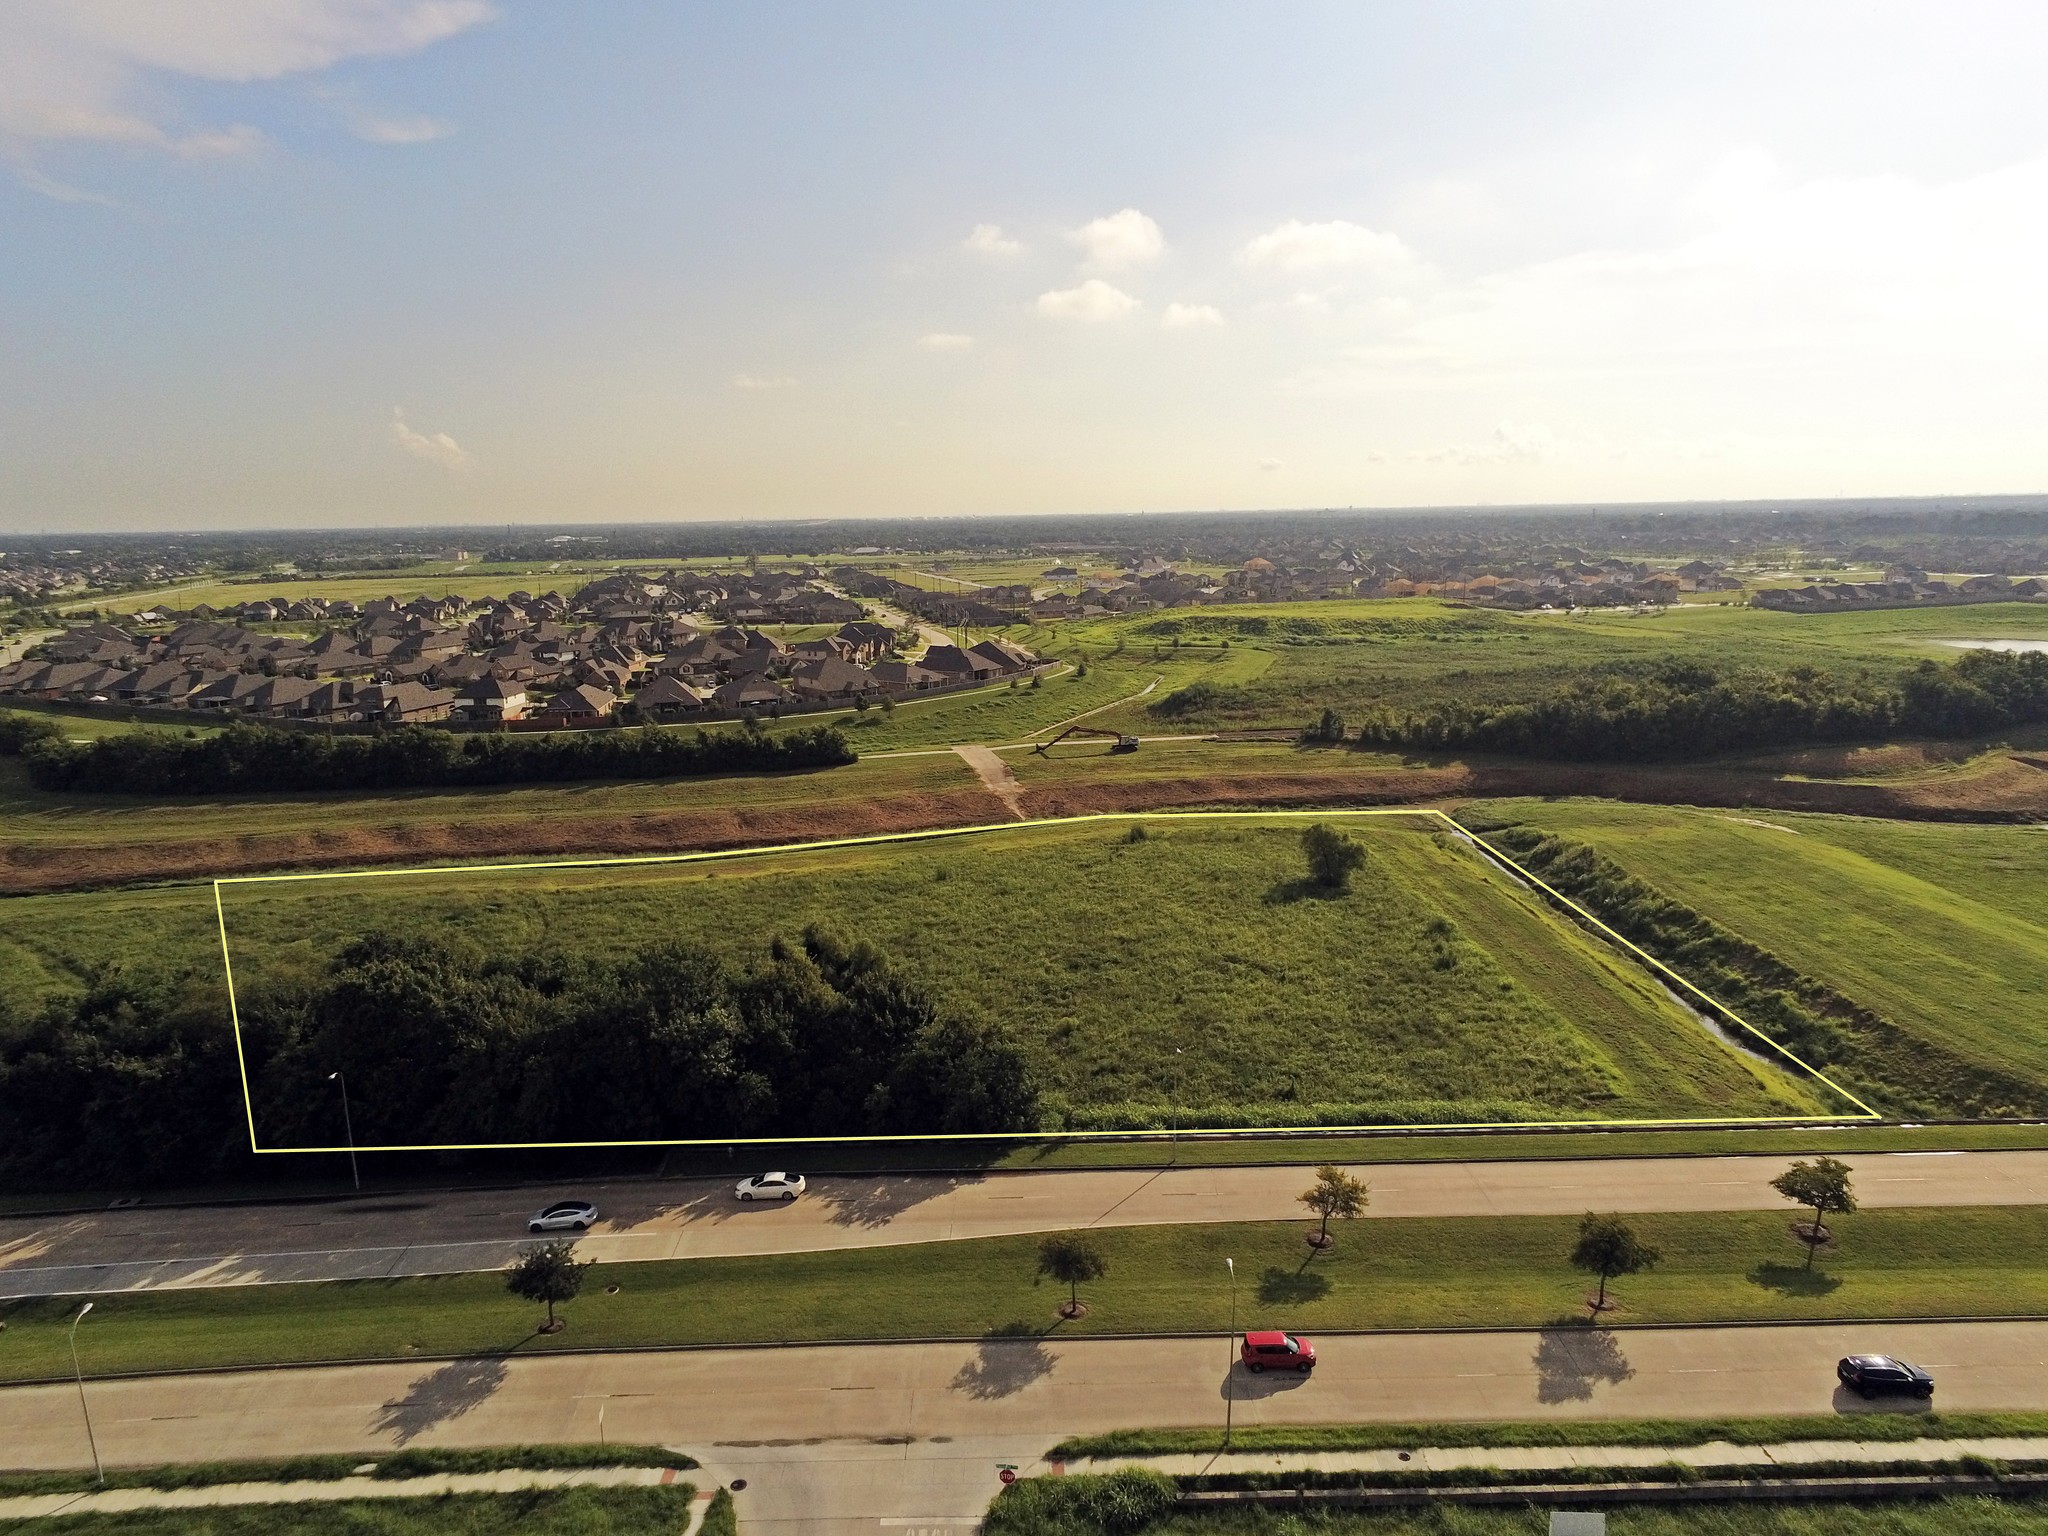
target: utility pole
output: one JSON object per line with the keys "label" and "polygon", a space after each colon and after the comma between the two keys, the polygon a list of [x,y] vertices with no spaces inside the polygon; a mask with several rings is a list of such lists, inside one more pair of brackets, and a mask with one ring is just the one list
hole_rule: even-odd
{"label": "utility pole", "polygon": [[344,1073],[338,1070],[329,1075],[329,1080],[339,1084],[344,1114],[345,1129],[351,1166],[352,1180],[355,1190],[359,1192],[361,1188],[357,1156],[353,1140],[352,1123]]}
{"label": "utility pole", "polygon": [[84,1418],[94,1463],[96,1482],[104,1487],[104,1474],[84,1388],[76,1340],[78,1325],[93,1308],[94,1303],[88,1300],[73,1319],[69,1332],[70,1346],[74,1362],[74,1370],[82,1414]]}
{"label": "utility pole", "polygon": [[1232,1443],[1234,1411],[1234,1385],[1237,1360],[1237,1285],[1233,1258],[1226,1257],[1226,1265],[1230,1273],[1231,1291],[1231,1314],[1230,1333],[1227,1341],[1228,1349],[1225,1387],[1226,1409],[1226,1433],[1223,1448],[1229,1450]]}
{"label": "utility pole", "polygon": [[1178,1108],[1182,1085],[1183,1059],[1183,1049],[1176,1047],[1174,1051],[1175,1063],[1174,1089],[1170,1109],[1170,1165],[1177,1165],[1177,1138]]}

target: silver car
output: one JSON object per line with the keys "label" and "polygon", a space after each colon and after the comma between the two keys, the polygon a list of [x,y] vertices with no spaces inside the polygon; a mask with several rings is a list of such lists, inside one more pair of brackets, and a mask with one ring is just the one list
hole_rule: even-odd
{"label": "silver car", "polygon": [[783,1172],[772,1172],[757,1176],[751,1176],[740,1181],[735,1188],[736,1198],[745,1202],[774,1199],[793,1201],[805,1192],[806,1182],[802,1175]]}
{"label": "silver car", "polygon": [[585,1231],[598,1219],[598,1210],[594,1203],[586,1201],[564,1201],[552,1204],[535,1213],[528,1221],[528,1232],[536,1234],[549,1231]]}

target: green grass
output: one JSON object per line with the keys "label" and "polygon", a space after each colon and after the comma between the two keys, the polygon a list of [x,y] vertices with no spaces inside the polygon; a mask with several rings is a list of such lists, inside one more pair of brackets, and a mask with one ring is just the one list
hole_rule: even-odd
{"label": "green grass", "polygon": [[[1054,1124],[1073,1127],[1291,1124],[1816,1114],[1825,1106],[1804,1080],[1730,1050],[1689,1018],[1635,966],[1584,938],[1458,842],[1394,818],[1347,824],[1371,848],[1371,867],[1340,897],[1307,888],[1298,848],[1300,822],[1153,821],[1137,842],[1127,822],[1022,829],[963,838],[642,868],[236,886],[225,891],[238,986],[252,998],[268,983],[315,973],[349,936],[378,927],[465,935],[497,953],[556,947],[623,955],[664,939],[695,940],[740,962],[758,960],[766,937],[820,922],[874,941],[953,1011],[986,1015],[1022,1042],[1045,1087]],[[205,964],[217,939],[199,925],[179,928],[181,952]],[[45,921],[42,943],[64,943],[65,925]],[[104,910],[92,941],[103,945],[112,931]]]}
{"label": "green grass", "polygon": [[[2048,607],[2022,603],[1808,615],[1779,614],[1744,607],[1694,604],[1647,614],[1528,615],[1464,607],[1428,598],[1205,607],[1061,624],[1050,643],[1099,655],[1122,643],[1125,657],[1145,655],[1179,637],[1185,651],[1231,639],[1231,655],[1257,653],[1269,664],[1232,685],[1223,699],[1180,720],[1185,727],[1302,726],[1328,705],[1354,717],[1372,708],[1427,709],[1449,702],[1508,703],[1548,693],[1600,666],[1678,657],[1720,667],[1816,665],[1838,671],[1889,674],[1925,656],[1952,660],[1959,652],[1939,642],[1947,639],[2048,637]],[[1110,716],[1113,723],[1159,725],[1159,717],[1134,704]]]}
{"label": "green grass", "polygon": [[1517,820],[1589,845],[1640,878],[1928,1043],[1973,1065],[2048,1083],[2048,838],[2039,828],[1936,825],[1774,812],[1753,814],[1581,801],[1502,801],[1472,807],[1476,816]]}
{"label": "green grass", "polygon": [[[1337,1247],[1310,1260],[1301,1221],[1107,1229],[1089,1233],[1109,1264],[1106,1277],[1082,1289],[1092,1311],[1076,1324],[1055,1322],[1063,1288],[1035,1280],[1035,1235],[802,1254],[604,1266],[584,1295],[563,1310],[570,1326],[556,1336],[535,1335],[539,1311],[507,1295],[497,1274],[103,1295],[79,1343],[88,1375],[194,1368],[577,1349],[921,1337],[999,1338],[1227,1330],[1232,1310],[1222,1260],[1233,1257],[1242,1280],[1241,1316],[1306,1332],[1409,1328],[1578,1326],[1589,1282],[1566,1264],[1577,1217],[1374,1219],[1339,1227]],[[1665,1257],[1657,1270],[1617,1283],[1621,1322],[1721,1322],[2048,1314],[2047,1207],[1873,1210],[1837,1220],[1838,1246],[1809,1274],[1787,1225],[1796,1212],[1645,1214],[1630,1221]],[[65,1298],[1,1303],[0,1380],[62,1379],[71,1369],[65,1333],[75,1307]]]}
{"label": "green grass", "polygon": [[664,1487],[535,1489],[512,1493],[257,1505],[58,1516],[11,1523],[10,1529],[59,1536],[314,1536],[674,1536],[689,1518],[694,1490],[685,1484]]}
{"label": "green grass", "polygon": [[588,1443],[463,1449],[416,1447],[386,1454],[340,1453],[264,1460],[174,1464],[151,1467],[117,1467],[107,1471],[103,1483],[85,1471],[0,1473],[0,1497],[59,1492],[88,1491],[96,1487],[174,1489],[258,1482],[334,1481],[353,1476],[366,1464],[375,1466],[369,1475],[385,1481],[439,1474],[469,1474],[509,1470],[639,1467],[696,1468],[697,1461],[663,1447]]}
{"label": "green grass", "polygon": [[[1872,1413],[1846,1420],[1840,1415],[1668,1420],[1529,1421],[1296,1425],[1262,1424],[1235,1428],[1231,1446],[1240,1453],[1332,1453],[1431,1448],[1502,1448],[1612,1446],[1671,1448],[1721,1443],[1743,1446],[1842,1440],[1889,1443],[1976,1438],[2048,1436],[2048,1413]],[[1223,1431],[1212,1427],[1132,1429],[1068,1438],[1046,1452],[1048,1459],[1079,1460],[1211,1453],[1222,1450]]]}
{"label": "green grass", "polygon": [[[1076,1480],[1031,1479],[1017,1485],[996,1501],[984,1529],[992,1536],[1231,1536],[1543,1536],[1548,1515],[1544,1509],[1476,1507],[1447,1504],[1384,1510],[1334,1508],[1299,1512],[1240,1504],[1176,1510],[1141,1525],[1105,1523],[1092,1517],[1086,1485],[1060,1486]],[[1609,1536],[2041,1536],[2048,1531],[2048,1500],[1956,1497],[1900,1500],[1607,1506]]]}

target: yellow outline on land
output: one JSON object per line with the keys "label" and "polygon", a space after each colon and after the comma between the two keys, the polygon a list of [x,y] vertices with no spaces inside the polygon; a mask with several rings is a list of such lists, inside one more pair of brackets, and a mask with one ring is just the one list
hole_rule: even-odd
{"label": "yellow outline on land", "polygon": [[1515,878],[1525,881],[1642,963],[1667,984],[1689,994],[1855,1108],[1856,1113],[1839,1115],[1350,1125],[1269,1128],[948,1133],[854,1136],[658,1139],[603,1141],[356,1145],[355,1152],[483,1151],[608,1147],[1128,1139],[1193,1135],[1236,1138],[1297,1134],[1646,1129],[1790,1126],[1881,1120],[1881,1114],[1664,963],[1446,813],[1432,808],[1373,808],[1213,811],[1108,812],[723,850],[635,856],[222,877],[213,882],[237,1057],[254,1154],[341,1153],[349,1147],[262,1147],[257,1141],[221,894],[223,886],[689,863],[1109,821],[1421,817],[1471,843]]}

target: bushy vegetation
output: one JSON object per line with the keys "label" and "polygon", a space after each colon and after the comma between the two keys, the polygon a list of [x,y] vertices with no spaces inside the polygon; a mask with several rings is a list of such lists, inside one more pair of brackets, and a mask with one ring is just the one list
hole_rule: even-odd
{"label": "bushy vegetation", "polygon": [[[315,983],[253,991],[242,1007],[242,1034],[260,1138],[267,1145],[336,1145],[340,1128],[332,1071],[347,1071],[356,1139],[363,1144],[642,1139],[1033,1129],[1037,1114],[1033,1080],[1017,1051],[987,1027],[945,1015],[875,949],[811,928],[798,944],[775,942],[764,965],[746,970],[689,945],[670,944],[618,962],[562,956],[494,956],[422,934],[370,933],[346,945]],[[80,999],[56,998],[0,1039],[0,1166],[76,1180],[189,1179],[230,1170],[245,1156],[234,1045],[206,989],[109,972]]]}
{"label": "bushy vegetation", "polygon": [[647,779],[835,767],[857,761],[843,733],[818,725],[773,734],[749,729],[689,733],[652,727],[527,735],[455,733],[422,726],[402,726],[368,735],[329,736],[238,722],[225,730],[201,735],[136,729],[86,742],[69,742],[55,722],[27,714],[0,716],[0,752],[21,756],[32,784],[43,790],[142,795],[177,795],[456,787],[598,779]]}
{"label": "bushy vegetation", "polygon": [[[660,1446],[611,1443],[452,1448],[415,1446],[368,1458],[361,1452],[317,1454],[272,1459],[172,1464],[149,1467],[114,1467],[106,1470],[104,1484],[90,1471],[0,1473],[0,1497],[41,1493],[86,1491],[99,1486],[167,1490],[255,1482],[333,1481],[364,1474],[381,1480],[401,1480],[439,1474],[470,1474],[509,1470],[657,1467],[687,1470],[699,1466],[694,1458]],[[359,1471],[367,1459],[375,1468],[367,1475]]]}
{"label": "bushy vegetation", "polygon": [[1867,1007],[1699,913],[1585,845],[1529,826],[1510,825],[1485,834],[1538,876],[1663,961],[1811,1066],[1823,1068],[1860,1094],[1911,1112],[1995,1116],[2048,1111],[2048,1089],[2019,1076],[1961,1060],[1934,1041],[1908,1034]]}
{"label": "bushy vegetation", "polygon": [[1544,699],[1506,704],[1449,704],[1424,712],[1376,712],[1363,719],[1358,740],[1365,746],[1486,751],[1572,760],[1660,761],[1892,736],[1965,737],[2048,720],[2048,654],[1972,651],[1948,666],[1924,661],[1896,684],[1804,666],[1787,670],[1725,669],[1678,660],[1576,682]]}
{"label": "bushy vegetation", "polygon": [[1134,1536],[1153,1527],[1177,1505],[1178,1491],[1173,1479],[1147,1469],[1128,1468],[1104,1475],[1083,1474],[1061,1478],[1025,1478],[1009,1486],[997,1497],[981,1530],[988,1536]]}

